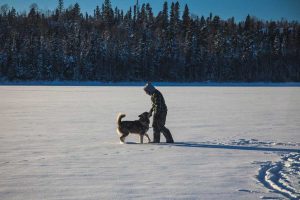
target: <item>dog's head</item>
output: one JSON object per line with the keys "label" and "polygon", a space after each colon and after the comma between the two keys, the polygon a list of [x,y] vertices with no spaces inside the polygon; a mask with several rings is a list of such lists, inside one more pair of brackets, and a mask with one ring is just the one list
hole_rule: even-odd
{"label": "dog's head", "polygon": [[152,116],[151,115],[149,112],[145,112],[139,115],[139,121],[143,122],[142,123],[147,125],[148,127],[150,123],[150,119],[148,119]]}

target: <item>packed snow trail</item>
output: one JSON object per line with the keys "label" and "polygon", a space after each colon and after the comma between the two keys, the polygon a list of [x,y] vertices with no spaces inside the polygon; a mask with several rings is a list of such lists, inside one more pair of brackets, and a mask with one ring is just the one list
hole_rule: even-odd
{"label": "packed snow trail", "polygon": [[262,164],[259,170],[257,178],[264,186],[271,190],[281,194],[286,197],[290,199],[295,200],[300,199],[300,192],[295,189],[291,180],[292,177],[298,179],[295,184],[299,185],[300,177],[300,153],[288,153],[290,154],[283,155],[280,161],[274,162],[266,162]]}

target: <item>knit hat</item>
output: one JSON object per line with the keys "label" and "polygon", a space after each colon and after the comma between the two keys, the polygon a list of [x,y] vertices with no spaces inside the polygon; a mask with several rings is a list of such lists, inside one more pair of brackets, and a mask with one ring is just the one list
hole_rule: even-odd
{"label": "knit hat", "polygon": [[149,81],[144,87],[144,91],[149,94],[152,95],[156,89],[155,88]]}

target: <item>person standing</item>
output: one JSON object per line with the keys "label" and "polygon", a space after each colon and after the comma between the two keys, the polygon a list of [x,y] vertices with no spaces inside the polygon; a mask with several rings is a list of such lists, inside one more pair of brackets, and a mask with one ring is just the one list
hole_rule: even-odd
{"label": "person standing", "polygon": [[152,107],[149,112],[151,116],[153,112],[153,125],[152,123],[153,130],[153,143],[160,143],[160,132],[162,132],[165,138],[167,143],[174,143],[174,142],[173,138],[169,129],[165,127],[167,112],[168,111],[165,102],[164,98],[160,91],[155,88],[151,83],[147,83],[144,87],[144,91],[149,95],[151,96],[152,106]]}

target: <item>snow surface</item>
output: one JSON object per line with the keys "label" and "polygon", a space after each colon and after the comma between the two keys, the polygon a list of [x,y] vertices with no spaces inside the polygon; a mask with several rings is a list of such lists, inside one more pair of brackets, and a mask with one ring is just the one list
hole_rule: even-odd
{"label": "snow surface", "polygon": [[[158,87],[164,95],[169,109],[166,126],[171,130],[176,144],[134,144],[140,139],[135,135],[130,135],[125,139],[129,144],[120,144],[116,130],[116,117],[119,112],[126,113],[126,120],[135,120],[139,114],[150,109],[150,97],[143,92],[142,87],[128,87],[40,86],[0,86],[0,200],[47,199],[209,199],[299,199],[300,195],[300,87]],[[149,133],[152,137],[152,128]]]}

